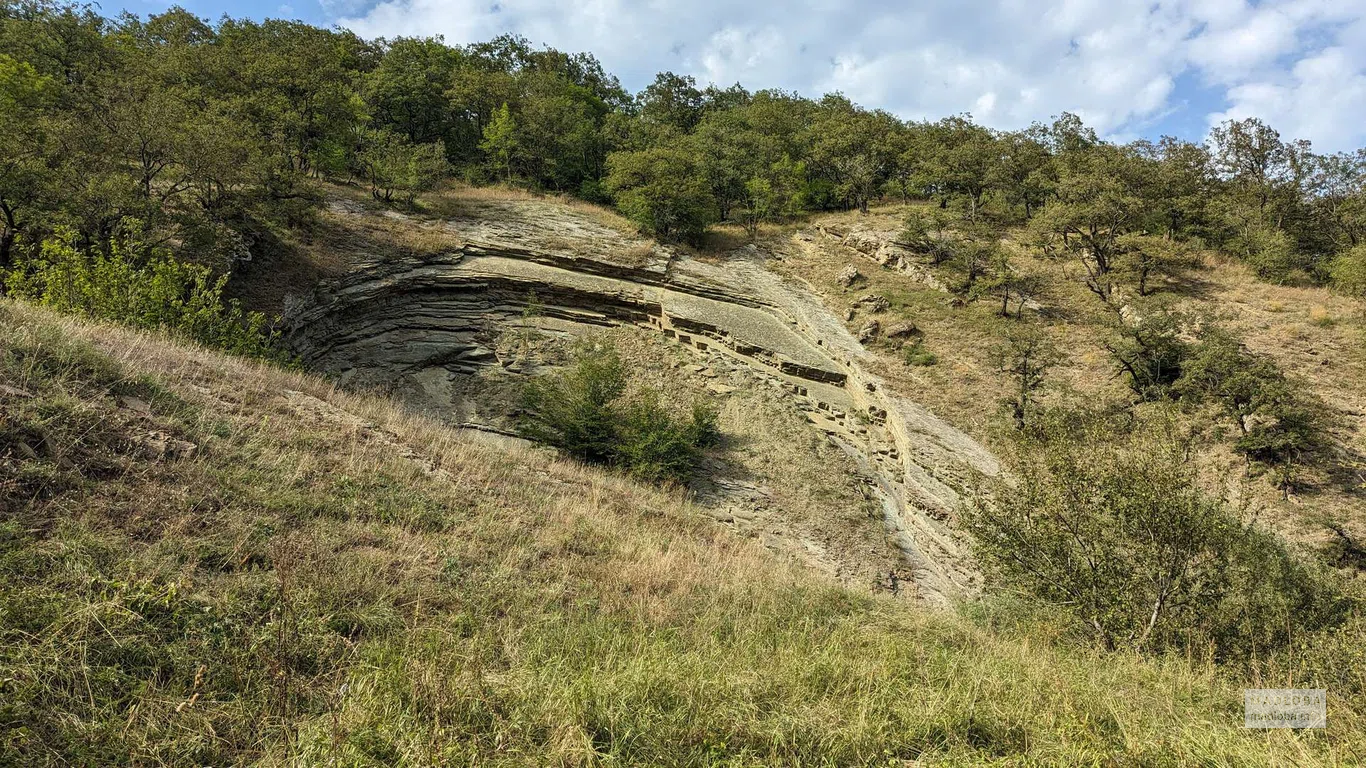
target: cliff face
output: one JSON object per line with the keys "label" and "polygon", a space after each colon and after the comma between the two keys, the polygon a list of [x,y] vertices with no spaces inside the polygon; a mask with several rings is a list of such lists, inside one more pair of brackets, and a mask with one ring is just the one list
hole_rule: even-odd
{"label": "cliff face", "polygon": [[[868,357],[858,340],[805,289],[786,282],[764,268],[764,253],[742,247],[717,264],[629,238],[552,203],[523,203],[494,217],[411,223],[455,234],[458,247],[437,257],[389,259],[361,265],[337,281],[325,285],[291,318],[290,343],[307,364],[330,374],[346,385],[388,388],[413,405],[463,425],[495,431],[506,429],[506,416],[471,394],[480,381],[522,375],[528,370],[499,348],[503,333],[528,331],[567,338],[606,328],[640,328],[696,356],[696,369],[727,372],[729,385],[711,384],[711,392],[725,397],[740,389],[761,388],[773,393],[848,457],[830,471],[853,473],[883,517],[883,546],[894,547],[903,567],[888,574],[894,589],[903,573],[919,596],[936,603],[974,588],[975,576],[954,521],[966,495],[980,477],[998,473],[998,463],[983,447],[911,400],[889,391],[882,380],[865,370]],[[839,553],[821,553],[840,561],[859,558],[852,545]],[[750,482],[738,496],[764,495],[764,489]]]}

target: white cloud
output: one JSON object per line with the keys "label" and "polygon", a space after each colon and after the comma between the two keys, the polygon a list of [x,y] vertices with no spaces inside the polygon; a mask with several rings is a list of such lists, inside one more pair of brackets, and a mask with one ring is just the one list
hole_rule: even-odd
{"label": "white cloud", "polygon": [[[885,108],[907,118],[934,118],[967,110],[993,127],[1014,128],[1067,111],[1077,112],[1102,133],[1120,137],[1145,132],[1174,112],[1194,113],[1188,124],[1256,114],[1288,135],[1310,138],[1321,148],[1338,149],[1366,142],[1366,103],[1361,90],[1366,73],[1366,0],[974,0],[923,0],[889,3],[884,0],[802,0],[740,4],[722,0],[383,0],[363,13],[338,10],[339,22],[365,36],[442,35],[451,43],[465,43],[512,31],[561,49],[591,51],[630,88],[640,89],[662,69],[693,74],[702,82],[793,89],[813,96],[836,89],[865,106]],[[1200,93],[1182,93],[1180,82],[1202,83]],[[340,5],[351,0],[319,0]]]}

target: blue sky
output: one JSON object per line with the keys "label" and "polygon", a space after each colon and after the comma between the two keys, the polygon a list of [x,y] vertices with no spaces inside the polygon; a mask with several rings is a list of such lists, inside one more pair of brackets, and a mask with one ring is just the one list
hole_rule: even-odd
{"label": "blue sky", "polygon": [[[1256,116],[1268,121],[1286,137],[1311,139],[1320,151],[1350,150],[1366,144],[1366,0],[788,0],[468,0],[232,0],[216,3],[193,0],[181,4],[201,16],[284,16],[324,25],[340,24],[365,36],[444,35],[448,43],[465,43],[512,31],[567,51],[591,50],[634,92],[664,69],[694,75],[701,82],[793,89],[812,96],[839,89],[858,103],[918,119],[967,111],[992,128],[1015,128],[1071,110],[1109,137],[1121,140],[1170,134],[1198,140],[1220,119]],[[127,10],[145,13],[163,9],[168,3],[133,0]]]}

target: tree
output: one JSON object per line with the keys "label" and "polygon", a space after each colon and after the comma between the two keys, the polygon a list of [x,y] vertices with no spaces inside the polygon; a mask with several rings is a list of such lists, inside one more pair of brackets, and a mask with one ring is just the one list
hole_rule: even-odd
{"label": "tree", "polygon": [[390,203],[395,191],[402,191],[410,203],[418,192],[432,188],[445,173],[446,163],[444,149],[436,143],[414,146],[398,135],[386,130],[366,131],[359,158],[371,186],[372,197]]}
{"label": "tree", "polygon": [[1125,376],[1131,389],[1141,400],[1152,401],[1167,398],[1173,384],[1181,377],[1185,361],[1189,353],[1189,345],[1181,333],[1193,323],[1186,315],[1161,307],[1139,308],[1137,319],[1125,321],[1122,317],[1118,324],[1118,339],[1104,344],[1115,360],[1120,373]]}
{"label": "tree", "polygon": [[1046,145],[1046,128],[1037,124],[1029,129],[1001,134],[996,142],[997,156],[989,171],[989,185],[1001,190],[1005,199],[1009,204],[1022,206],[1026,220],[1033,218],[1034,211],[1043,205],[1054,184],[1051,156]]}
{"label": "tree", "polygon": [[977,544],[978,554],[993,581],[1065,609],[1107,649],[1127,648],[1155,652],[1170,650],[1212,650],[1217,659],[1276,648],[1292,640],[1292,630],[1326,626],[1340,619],[1346,605],[1325,574],[1293,557],[1273,534],[1261,531],[1237,509],[1201,490],[1187,440],[1169,418],[1129,427],[1103,414],[1054,413],[1022,431],[1009,451],[1012,481],[1002,481],[990,499],[977,502],[964,519]]}
{"label": "tree", "polygon": [[494,113],[489,123],[483,132],[483,138],[479,147],[493,158],[497,166],[503,169],[506,181],[510,184],[512,176],[512,164],[519,147],[517,132],[517,125],[509,109],[508,105],[505,101],[502,106]]}
{"label": "tree", "polygon": [[679,134],[686,134],[696,126],[702,115],[703,93],[697,89],[694,77],[677,75],[671,72],[658,73],[653,83],[638,95],[637,99],[642,119]]}
{"label": "tree", "polygon": [[1016,430],[1025,429],[1028,416],[1033,412],[1036,396],[1045,386],[1047,373],[1065,359],[1046,333],[1034,326],[1014,326],[1005,331],[1003,340],[992,348],[989,353],[990,360],[999,372],[1009,375],[1012,382],[1013,394],[1002,402],[1010,409]]}
{"label": "tree", "polygon": [[1123,236],[1139,230],[1149,207],[1143,193],[1143,180],[1140,168],[1130,150],[1107,144],[1096,144],[1063,154],[1058,161],[1059,176],[1055,199],[1032,221],[1032,228],[1045,252],[1050,255],[1071,258],[1085,268],[1087,288],[1108,303],[1114,287],[1113,275]]}
{"label": "tree", "polygon": [[685,149],[672,147],[658,147],[645,151],[615,153],[608,158],[609,171],[606,183],[622,212],[645,232],[662,237],[677,237],[697,242],[713,219],[714,200],[692,154]]}
{"label": "tree", "polygon": [[1183,242],[1144,234],[1131,233],[1121,236],[1116,243],[1115,269],[1117,274],[1128,277],[1133,280],[1140,296],[1149,295],[1153,280],[1157,278],[1175,279],[1197,262],[1195,256]]}
{"label": "tree", "polygon": [[1326,435],[1333,420],[1326,406],[1312,393],[1288,380],[1270,358],[1249,352],[1235,335],[1210,324],[1202,330],[1199,341],[1190,348],[1182,363],[1182,374],[1170,389],[1175,395],[1194,401],[1213,399],[1237,426],[1240,434],[1233,447],[1249,459],[1270,466],[1277,474],[1279,487],[1288,492],[1294,483],[1296,469],[1324,451],[1330,445]]}
{"label": "tree", "polygon": [[23,227],[23,215],[40,200],[45,180],[43,170],[45,143],[45,132],[41,126],[42,113],[51,97],[53,86],[51,79],[41,74],[30,64],[16,60],[7,54],[0,54],[0,143],[7,148],[0,157],[0,229],[0,272],[9,267],[15,241]]}
{"label": "tree", "polygon": [[996,164],[999,153],[996,136],[988,129],[972,122],[971,117],[966,115],[946,118],[922,131],[920,144],[923,161],[921,165],[924,184],[942,196],[945,203],[950,196],[960,197],[966,201],[968,219],[975,219],[993,175],[997,175]]}
{"label": "tree", "polygon": [[453,83],[460,60],[460,52],[443,44],[440,39],[398,38],[389,42],[378,65],[364,76],[359,88],[377,125],[395,131],[412,144],[444,142],[450,137],[452,112],[447,94]]}
{"label": "tree", "polygon": [[1012,299],[1016,302],[1016,319],[1022,318],[1025,306],[1033,296],[1040,292],[1044,283],[1039,276],[1022,272],[1013,263],[1009,252],[1006,248],[997,246],[991,252],[986,268],[986,278],[979,282],[975,290],[979,293],[1001,299],[998,314],[1002,317],[1009,317]]}

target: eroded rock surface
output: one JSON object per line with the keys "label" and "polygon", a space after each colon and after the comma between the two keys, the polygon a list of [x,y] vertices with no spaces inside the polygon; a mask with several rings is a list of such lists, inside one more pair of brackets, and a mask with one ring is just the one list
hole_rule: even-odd
{"label": "eroded rock surface", "polygon": [[[866,372],[867,353],[839,319],[803,288],[790,285],[763,267],[763,254],[743,248],[718,265],[646,244],[546,203],[543,209],[490,221],[458,220],[439,223],[457,234],[460,245],[450,253],[427,259],[399,259],[367,264],[334,283],[320,287],[312,301],[292,318],[291,344],[307,364],[330,373],[347,385],[389,388],[412,403],[459,423],[498,431],[506,414],[482,412],[477,399],[467,396],[476,373],[518,368],[495,342],[506,330],[534,328],[538,333],[570,336],[605,327],[630,326],[646,329],[694,352],[701,364],[744,370],[755,385],[771,385],[847,455],[882,510],[887,536],[895,543],[918,595],[937,603],[970,590],[976,578],[954,523],[967,492],[981,476],[997,474],[997,461],[976,442],[912,402],[888,391],[881,379]],[[711,391],[724,396],[736,386],[717,381]],[[762,496],[762,489],[739,485],[737,494]],[[734,518],[734,509],[717,515]]]}

